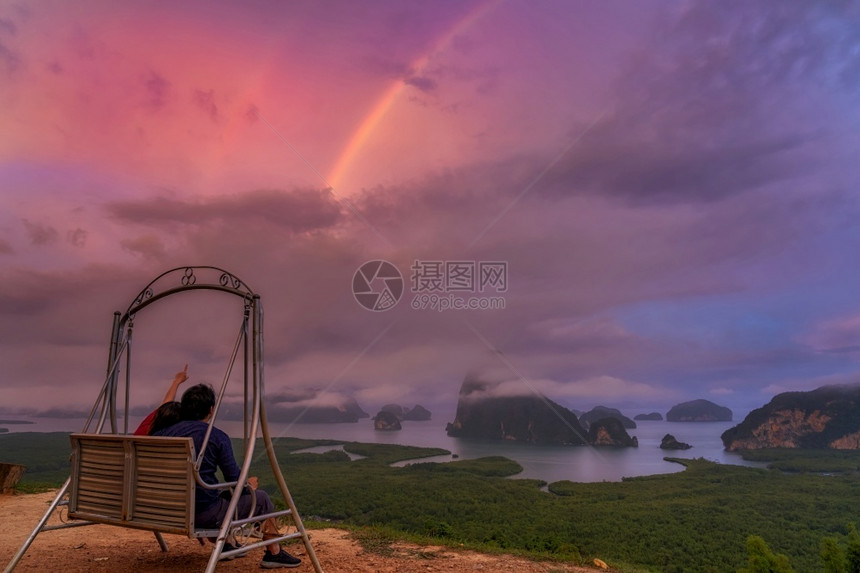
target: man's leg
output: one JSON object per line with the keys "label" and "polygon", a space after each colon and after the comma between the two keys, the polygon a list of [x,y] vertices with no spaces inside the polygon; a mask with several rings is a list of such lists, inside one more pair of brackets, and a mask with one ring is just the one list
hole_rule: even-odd
{"label": "man's leg", "polygon": [[[278,542],[273,542],[266,546],[266,553],[261,563],[261,567],[266,568],[290,568],[300,566],[301,560],[283,550]],[[256,500],[255,515],[263,515],[274,511],[274,505],[266,492],[259,489],[255,490]],[[273,518],[268,518],[263,521],[262,528],[264,541],[274,539],[280,536],[280,533]]]}

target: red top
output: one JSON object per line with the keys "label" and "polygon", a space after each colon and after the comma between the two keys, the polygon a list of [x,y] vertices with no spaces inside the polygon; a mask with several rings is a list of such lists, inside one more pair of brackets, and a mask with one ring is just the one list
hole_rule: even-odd
{"label": "red top", "polygon": [[140,424],[136,430],[134,431],[133,435],[149,435],[149,432],[154,421],[155,416],[157,412],[157,408],[149,414]]}

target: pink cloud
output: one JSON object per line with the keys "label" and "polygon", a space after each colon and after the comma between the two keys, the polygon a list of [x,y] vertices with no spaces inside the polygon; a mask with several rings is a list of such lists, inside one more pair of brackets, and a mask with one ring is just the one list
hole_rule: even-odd
{"label": "pink cloud", "polygon": [[860,352],[860,315],[851,315],[827,320],[816,325],[802,337],[802,341],[818,352],[837,353],[855,353]]}

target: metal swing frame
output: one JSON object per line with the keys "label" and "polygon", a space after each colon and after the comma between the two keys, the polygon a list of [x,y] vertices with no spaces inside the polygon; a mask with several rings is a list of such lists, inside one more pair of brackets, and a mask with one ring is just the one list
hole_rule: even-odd
{"label": "metal swing frame", "polygon": [[[212,573],[221,558],[245,553],[251,549],[290,539],[301,539],[316,573],[323,572],[277,461],[266,414],[263,378],[263,314],[261,298],[236,276],[220,268],[208,266],[189,266],[171,269],[158,276],[141,291],[124,313],[115,312],[105,381],[81,433],[71,435],[72,451],[72,472],[33,531],[3,571],[11,573],[40,532],[99,523],[153,531],[162,551],[168,551],[162,533],[182,534],[192,538],[218,537],[204,572]],[[220,291],[240,297],[245,305],[243,319],[223,381],[216,393],[216,402],[199,455],[195,455],[192,439],[129,435],[128,424],[132,333],[136,314],[157,301],[177,293],[194,290]],[[235,361],[241,349],[243,356],[244,374],[244,457],[238,481],[215,484],[203,483],[199,470]],[[271,468],[288,509],[262,515],[236,516],[238,502],[248,478],[258,431],[260,430]],[[227,515],[220,529],[203,530],[194,528],[194,487],[231,491]],[[247,529],[268,518],[287,518],[292,520],[297,531],[258,541],[252,541]],[[122,412],[123,426],[121,432],[117,422],[117,396],[120,385],[119,366],[124,355],[126,363]],[[222,551],[228,536],[242,531],[240,547],[232,551]],[[56,511],[62,522],[57,525],[46,525]]]}

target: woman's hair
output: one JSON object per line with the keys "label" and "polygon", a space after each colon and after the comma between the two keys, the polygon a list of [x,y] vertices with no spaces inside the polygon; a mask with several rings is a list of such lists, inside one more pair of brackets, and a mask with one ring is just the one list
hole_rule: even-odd
{"label": "woman's hair", "polygon": [[180,402],[174,401],[169,401],[164,403],[157,409],[148,433],[154,435],[158,431],[166,428],[175,424],[181,420],[180,414],[181,410]]}
{"label": "woman's hair", "polygon": [[215,404],[215,393],[211,386],[207,384],[198,384],[187,389],[183,394],[181,402],[181,419],[188,421],[196,421],[205,419]]}

